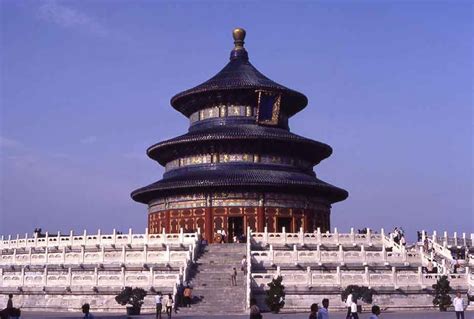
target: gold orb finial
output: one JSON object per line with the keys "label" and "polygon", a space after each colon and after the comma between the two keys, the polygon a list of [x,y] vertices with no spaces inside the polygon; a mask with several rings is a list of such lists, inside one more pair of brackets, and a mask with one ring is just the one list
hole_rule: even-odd
{"label": "gold orb finial", "polygon": [[242,28],[235,28],[233,31],[233,35],[235,47],[234,49],[239,50],[243,49],[244,47],[244,40],[246,35],[246,31]]}

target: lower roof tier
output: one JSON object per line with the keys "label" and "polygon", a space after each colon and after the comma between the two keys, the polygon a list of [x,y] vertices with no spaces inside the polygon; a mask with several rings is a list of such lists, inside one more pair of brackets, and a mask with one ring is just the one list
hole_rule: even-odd
{"label": "lower roof tier", "polygon": [[211,170],[191,170],[184,174],[180,174],[167,178],[161,180],[142,188],[135,190],[131,195],[135,201],[146,204],[155,199],[172,194],[183,192],[203,191],[205,189],[213,190],[218,189],[244,189],[247,191],[256,190],[273,191],[311,194],[322,198],[332,203],[344,200],[348,197],[348,192],[318,179],[312,175],[295,171],[251,169],[239,168],[231,169],[222,167]]}
{"label": "lower roof tier", "polygon": [[236,125],[234,126],[224,125],[193,131],[175,138],[158,143],[148,148],[147,153],[149,157],[157,161],[163,166],[167,163],[177,158],[192,154],[206,153],[216,151],[221,147],[235,148],[244,149],[249,151],[254,150],[272,153],[277,153],[292,154],[311,161],[315,165],[332,154],[332,149],[329,145],[299,136],[284,129],[254,125]]}

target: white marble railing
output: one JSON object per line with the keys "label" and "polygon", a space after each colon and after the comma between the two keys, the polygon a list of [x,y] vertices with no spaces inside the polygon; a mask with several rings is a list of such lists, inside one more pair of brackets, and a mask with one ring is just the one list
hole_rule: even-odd
{"label": "white marble railing", "polygon": [[64,247],[59,251],[53,252],[49,252],[47,247],[43,252],[33,252],[31,249],[27,252],[17,252],[16,247],[11,254],[0,254],[0,266],[4,265],[9,266],[40,265],[58,265],[71,264],[75,265],[88,264],[102,264],[106,265],[113,264],[123,264],[127,265],[142,264],[168,264],[190,260],[194,260],[195,249],[196,245],[192,243],[187,250],[173,250],[167,245],[165,250],[155,250],[151,249],[146,246],[140,251],[130,249],[123,245],[121,250],[105,250],[104,245],[100,251],[89,251],[85,247],[81,247],[80,251],[70,251]]}
{"label": "white marble railing", "polygon": [[385,239],[385,234],[383,229],[377,234],[369,229],[367,233],[361,234],[355,233],[352,228],[350,233],[339,233],[336,227],[333,233],[321,233],[319,229],[313,233],[303,233],[302,229],[297,233],[287,233],[283,228],[283,232],[279,233],[273,233],[267,232],[265,227],[265,232],[256,232],[251,234],[252,244],[269,245],[286,245],[290,244],[307,245],[333,245],[352,246],[363,245],[380,247],[384,245]]}
{"label": "white marble railing", "polygon": [[261,251],[251,251],[252,263],[275,264],[293,264],[316,263],[320,265],[327,263],[337,263],[341,264],[352,263],[359,263],[363,265],[372,264],[381,264],[388,265],[393,264],[416,265],[421,265],[422,261],[421,254],[417,252],[410,252],[403,249],[401,252],[387,252],[384,247],[379,251],[365,251],[362,245],[360,251],[344,251],[342,246],[339,246],[339,250],[328,251],[324,250],[320,250],[318,245],[316,250],[298,250],[296,245],[293,246],[293,250],[274,250],[271,244],[269,250]]}
{"label": "white marble railing", "polygon": [[[371,288],[378,287],[389,287],[394,289],[410,287],[421,289],[432,286],[443,274],[423,274],[420,266],[417,271],[397,271],[396,267],[392,267],[392,272],[371,272],[366,266],[364,271],[360,272],[352,271],[342,271],[338,266],[336,272],[328,272],[311,270],[308,266],[307,271],[293,271],[289,272],[281,271],[278,266],[276,273],[252,273],[252,287],[261,289],[276,276],[281,275],[285,286],[318,287],[338,287],[342,288],[351,285],[360,285],[367,286]],[[447,275],[450,282],[451,287],[467,289],[472,276],[467,268],[465,273]]]}
{"label": "white marble railing", "polygon": [[43,271],[28,271],[23,268],[20,272],[13,272],[0,270],[0,288],[16,288],[20,289],[33,288],[41,289],[48,288],[66,288],[90,289],[103,287],[112,288],[119,288],[127,286],[140,287],[144,288],[157,287],[169,288],[173,289],[180,280],[182,273],[159,273],[154,271],[151,266],[149,270],[139,271],[132,271],[122,267],[120,271],[102,270],[96,267],[94,270],[75,270],[69,267],[62,271],[58,270],[49,270],[46,266]]}
{"label": "white marble railing", "polygon": [[[251,284],[252,280],[251,276],[252,266],[251,242],[250,239],[249,241],[248,239],[246,246],[246,258],[247,262],[246,277],[246,309],[250,309],[251,289]],[[251,236],[252,232],[250,226],[249,228],[248,226],[247,231],[248,236]]]}
{"label": "white marble railing", "polygon": [[183,233],[182,228],[180,233],[172,234],[161,233],[159,234],[147,234],[149,232],[134,234],[131,229],[125,234],[119,234],[114,230],[112,234],[101,234],[100,230],[95,234],[88,234],[85,230],[82,235],[76,235],[71,231],[69,235],[63,235],[60,233],[53,235],[46,233],[44,237],[28,237],[27,233],[23,238],[18,235],[13,238],[10,234],[6,239],[3,235],[0,241],[0,251],[5,249],[32,248],[55,248],[59,247],[80,248],[81,246],[90,247],[100,247],[104,246],[111,247],[117,247],[128,246],[130,247],[148,245],[175,245],[196,243],[200,237],[199,232],[193,233]]}
{"label": "white marble railing", "polygon": [[425,238],[427,237],[432,240],[432,241],[441,245],[449,248],[454,247],[474,247],[473,242],[474,244],[474,233],[467,233],[469,234],[464,233],[460,234],[455,231],[451,237],[445,230],[442,237],[438,235],[437,231],[433,231],[432,234],[428,234],[424,231],[422,231],[421,243],[423,243]]}

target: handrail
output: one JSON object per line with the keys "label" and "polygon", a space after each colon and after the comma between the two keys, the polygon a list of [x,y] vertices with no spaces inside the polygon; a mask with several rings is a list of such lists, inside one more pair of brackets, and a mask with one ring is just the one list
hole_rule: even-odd
{"label": "handrail", "polygon": [[39,237],[36,233],[34,237],[28,237],[27,233],[22,239],[18,234],[15,238],[10,235],[6,238],[3,235],[0,240],[0,251],[5,249],[26,248],[50,248],[69,247],[71,248],[85,246],[94,246],[98,247],[107,246],[132,246],[176,244],[178,245],[195,242],[200,236],[199,232],[189,233],[184,233],[182,227],[179,233],[155,233],[149,234],[147,230],[143,233],[133,233],[131,228],[128,233],[121,234],[114,230],[112,234],[102,234],[100,229],[94,234],[88,234],[86,230],[82,235],[75,235],[72,231],[67,235],[63,235],[59,232],[54,235],[47,233],[43,237]]}
{"label": "handrail", "polygon": [[247,232],[246,257],[247,264],[246,265],[247,269],[246,270],[247,273],[246,278],[246,309],[250,309],[251,289],[251,268],[252,264],[251,245],[251,240],[250,240],[252,232],[250,227],[247,227]]}

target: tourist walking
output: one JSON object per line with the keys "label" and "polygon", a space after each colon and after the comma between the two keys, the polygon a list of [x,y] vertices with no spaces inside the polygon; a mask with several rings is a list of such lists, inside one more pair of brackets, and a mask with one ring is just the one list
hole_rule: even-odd
{"label": "tourist walking", "polygon": [[317,319],[329,319],[328,306],[329,308],[329,299],[325,298],[322,301],[322,308],[321,308],[318,310]]}
{"label": "tourist walking", "polygon": [[351,290],[349,294],[347,297],[345,302],[347,309],[346,319],[352,318],[351,317],[351,307],[353,300],[353,294]]}
{"label": "tourist walking", "polygon": [[237,286],[236,278],[237,276],[237,271],[235,267],[234,267],[231,274],[231,282],[232,286]]}
{"label": "tourist walking", "polygon": [[464,312],[465,308],[464,304],[464,300],[462,297],[460,292],[458,292],[457,291],[456,296],[453,301],[453,304],[456,315],[456,319],[464,319]]}
{"label": "tourist walking", "polygon": [[162,317],[162,295],[161,291],[157,292],[157,293],[155,297],[156,311],[156,319],[161,319]]}
{"label": "tourist walking", "polygon": [[309,319],[317,319],[318,313],[318,305],[317,303],[313,303],[310,307],[310,312]]}
{"label": "tourist walking", "polygon": [[170,319],[172,315],[173,303],[173,299],[171,294],[168,294],[168,297],[166,301],[166,312],[168,316],[168,319]]}
{"label": "tourist walking", "polygon": [[372,315],[368,318],[371,319],[379,319],[379,316],[381,312],[380,307],[376,305],[372,306]]}
{"label": "tourist walking", "polygon": [[357,305],[357,301],[355,300],[353,300],[351,304],[351,318],[354,319],[359,319],[357,309],[358,308]]}
{"label": "tourist walking", "polygon": [[247,262],[246,255],[243,255],[243,257],[241,261],[241,270],[244,274],[245,276],[247,272]]}
{"label": "tourist walking", "polygon": [[262,316],[259,308],[256,303],[256,299],[255,298],[251,298],[250,301],[250,319],[262,319]]}
{"label": "tourist walking", "polygon": [[192,290],[189,285],[187,285],[183,292],[184,298],[184,305],[185,307],[189,307],[191,306],[192,296]]}
{"label": "tourist walking", "polygon": [[84,313],[84,317],[82,318],[87,319],[94,319],[94,317],[90,312],[90,305],[87,303],[85,303],[82,307],[82,312]]}

